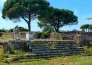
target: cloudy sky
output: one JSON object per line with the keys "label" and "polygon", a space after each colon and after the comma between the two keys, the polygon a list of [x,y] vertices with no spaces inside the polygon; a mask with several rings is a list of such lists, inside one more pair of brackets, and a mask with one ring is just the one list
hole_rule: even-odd
{"label": "cloudy sky", "polygon": [[[78,18],[79,23],[76,25],[68,26],[70,25],[65,26],[59,29],[62,30],[71,30],[75,29],[80,30],[80,26],[84,24],[92,24],[92,20],[86,20],[86,18],[91,17],[92,17],[92,0],[48,0],[46,1],[50,2],[50,6],[52,6],[56,8],[64,9],[68,9],[74,12],[75,15],[79,17]],[[21,22],[14,23],[13,21],[7,20],[2,19],[2,11],[3,5],[6,0],[0,0],[0,29],[5,28],[3,29],[8,29],[13,28],[17,25],[27,28],[27,26],[26,22],[22,20]],[[34,20],[34,22],[33,20],[31,24],[32,30],[33,31],[41,31],[41,30],[37,25],[38,20]]]}

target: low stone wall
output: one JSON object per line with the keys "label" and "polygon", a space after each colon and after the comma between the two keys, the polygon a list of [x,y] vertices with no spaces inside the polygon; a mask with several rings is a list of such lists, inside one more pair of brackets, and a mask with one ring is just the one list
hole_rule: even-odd
{"label": "low stone wall", "polygon": [[15,49],[21,49],[25,50],[27,47],[27,43],[26,45],[27,41],[23,40],[11,40],[9,41],[14,48]]}

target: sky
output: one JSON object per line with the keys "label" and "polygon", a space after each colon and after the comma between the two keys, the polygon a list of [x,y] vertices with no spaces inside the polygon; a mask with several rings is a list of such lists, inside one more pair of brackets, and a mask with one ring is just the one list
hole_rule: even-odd
{"label": "sky", "polygon": [[[62,30],[68,31],[66,30],[70,31],[76,29],[76,30],[80,30],[80,26],[84,24],[92,24],[92,20],[88,20],[85,18],[89,18],[92,17],[92,0],[47,0],[50,4],[50,6],[54,6],[52,7],[62,9],[67,9],[73,11],[76,16],[78,16],[78,24],[76,25],[70,25],[64,26],[61,28],[59,29]],[[25,28],[28,28],[27,23],[23,20],[22,20],[19,22],[15,23],[12,21],[3,19],[2,16],[2,10],[4,3],[6,0],[0,0],[0,29],[4,28],[5,29],[9,29],[13,28],[17,25]],[[39,28],[37,24],[37,22],[40,22],[37,20],[35,20],[31,22],[31,30],[34,31],[40,31],[43,30]]]}

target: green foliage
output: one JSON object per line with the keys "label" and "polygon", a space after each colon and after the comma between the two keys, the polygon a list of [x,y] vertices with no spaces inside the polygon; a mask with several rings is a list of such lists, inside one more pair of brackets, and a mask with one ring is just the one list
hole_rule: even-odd
{"label": "green foliage", "polygon": [[90,27],[89,26],[89,24],[83,24],[80,28],[81,29]]}
{"label": "green foliage", "polygon": [[45,36],[45,39],[50,37],[50,35],[52,31],[49,31],[49,30],[45,32],[38,32],[40,31],[37,32],[38,36],[38,38],[41,38],[42,35]]}
{"label": "green foliage", "polygon": [[73,12],[69,10],[64,9],[60,9],[51,7],[46,10],[42,12],[44,13],[40,14],[42,15],[37,18],[41,21],[39,23],[38,21],[38,26],[41,27],[48,26],[48,25],[52,26],[55,30],[57,32],[58,32],[60,27],[62,27],[66,25],[70,25],[77,24],[78,23],[77,19],[77,15],[76,17]]}
{"label": "green foliage", "polygon": [[42,32],[51,31],[51,32],[55,30],[54,29],[52,26],[44,26],[43,30],[42,31]]}
{"label": "green foliage", "polygon": [[5,59],[4,62],[5,63],[10,63],[10,60],[9,59]]}
{"label": "green foliage", "polygon": [[40,38],[42,34],[42,32],[38,31],[37,34],[38,34],[38,38]]}
{"label": "green foliage", "polygon": [[[2,28],[1,30],[0,28],[0,32],[13,32],[13,28],[9,29],[9,30]],[[19,27],[19,30],[22,31],[28,31],[28,29],[21,27]]]}
{"label": "green foliage", "polygon": [[89,24],[85,24],[81,25],[80,29],[82,29],[84,31],[88,29],[89,28]]}
{"label": "green foliage", "polygon": [[92,31],[92,24],[84,24],[82,25],[81,25],[80,29],[82,29],[82,31],[88,31],[86,30],[90,31],[88,30]]}
{"label": "green foliage", "polygon": [[59,29],[59,33],[64,33],[68,31],[60,30]]}
{"label": "green foliage", "polygon": [[84,49],[85,55],[90,56],[92,56],[92,48],[87,46],[84,46]]}
{"label": "green foliage", "polygon": [[22,31],[28,31],[28,29],[21,27],[19,27],[19,30]]}
{"label": "green foliage", "polygon": [[13,29],[10,29],[7,31],[12,32],[13,32]]}
{"label": "green foliage", "polygon": [[0,32],[6,32],[7,30],[6,31],[3,27],[1,30],[0,28]]}
{"label": "green foliage", "polygon": [[48,2],[45,0],[7,0],[4,4],[4,6],[2,10],[2,17],[5,19],[9,18],[9,19],[14,21],[15,22],[20,21],[20,19],[23,19],[28,25],[28,29],[30,32],[30,28],[31,24],[30,26],[31,21],[37,18],[43,10],[47,9],[49,6],[50,5],[49,2]]}
{"label": "green foliage", "polygon": [[8,54],[15,54],[14,48],[10,43],[9,46],[10,47],[7,51]]}
{"label": "green foliage", "polygon": [[43,32],[43,33],[45,37],[45,38],[49,38],[52,31],[48,30],[49,31]]}
{"label": "green foliage", "polygon": [[92,24],[90,24],[88,28],[91,29],[92,29]]}

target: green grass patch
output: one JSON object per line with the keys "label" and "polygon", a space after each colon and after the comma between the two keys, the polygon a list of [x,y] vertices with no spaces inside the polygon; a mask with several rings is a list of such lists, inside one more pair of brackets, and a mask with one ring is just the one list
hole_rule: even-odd
{"label": "green grass patch", "polygon": [[92,56],[92,47],[85,46],[83,47],[84,49],[84,54],[88,56]]}
{"label": "green grass patch", "polygon": [[0,41],[6,41],[12,39],[13,39],[12,35],[11,35],[7,33],[5,34],[0,37]]}
{"label": "green grass patch", "polygon": [[0,46],[0,60],[4,59],[3,58],[3,48],[1,44]]}
{"label": "green grass patch", "polygon": [[56,57],[51,58],[43,59],[45,58],[35,59],[24,59],[17,61],[12,62],[14,61],[12,61],[8,63],[7,61],[7,63],[3,62],[0,62],[0,65],[92,65],[92,56],[82,56],[76,55],[74,56],[70,56]]}
{"label": "green grass patch", "polygon": [[76,60],[77,65],[92,65],[92,56],[84,56],[77,58],[77,62]]}

